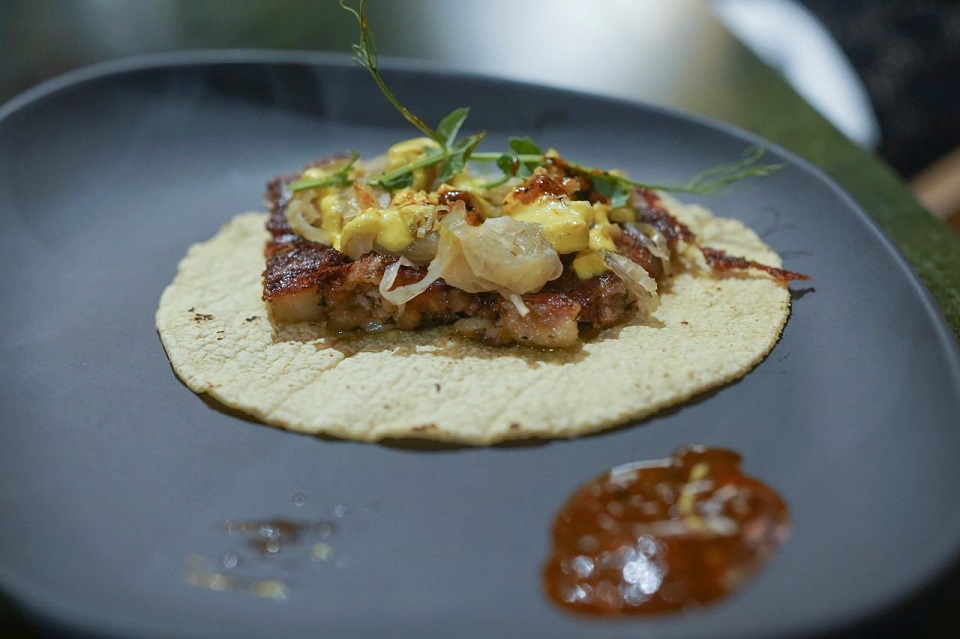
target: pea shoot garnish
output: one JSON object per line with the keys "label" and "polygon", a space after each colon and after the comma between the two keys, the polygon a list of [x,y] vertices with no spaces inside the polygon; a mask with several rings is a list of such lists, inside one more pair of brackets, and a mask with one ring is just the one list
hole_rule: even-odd
{"label": "pea shoot garnish", "polygon": [[[537,168],[554,162],[556,156],[543,151],[530,137],[513,137],[508,140],[509,152],[476,152],[476,148],[486,135],[483,131],[457,138],[470,110],[466,107],[458,107],[445,116],[434,129],[406,107],[389,88],[379,70],[374,35],[366,16],[366,0],[361,0],[357,10],[343,0],[339,0],[341,7],[355,17],[360,28],[360,42],[353,45],[354,59],[369,72],[382,93],[404,118],[432,142],[424,147],[423,155],[411,162],[372,177],[350,178],[359,155],[354,153],[338,169],[320,179],[304,179],[292,182],[287,187],[292,191],[333,186],[347,186],[357,181],[393,191],[413,185],[415,171],[438,166],[437,181],[444,182],[463,170],[468,162],[494,164],[502,175],[483,186],[490,188],[501,185],[513,178],[530,176]],[[729,185],[747,178],[769,175],[782,168],[784,164],[766,164],[761,162],[766,149],[753,146],[741,159],[707,169],[684,184],[655,184],[636,181],[619,173],[606,171],[563,159],[566,166],[588,178],[597,193],[609,199],[613,206],[624,206],[632,189],[639,188],[698,195],[712,194]]]}

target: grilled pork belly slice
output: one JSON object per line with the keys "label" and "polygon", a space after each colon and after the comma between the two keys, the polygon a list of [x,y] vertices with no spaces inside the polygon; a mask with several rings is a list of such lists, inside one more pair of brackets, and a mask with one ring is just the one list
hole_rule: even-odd
{"label": "grilled pork belly slice", "polygon": [[[598,328],[615,323],[626,312],[627,294],[621,282],[612,276],[583,281],[571,276],[552,283],[551,290],[525,295],[521,298],[530,312],[523,316],[514,304],[496,293],[467,293],[437,280],[422,293],[402,306],[393,305],[381,296],[379,286],[385,271],[397,258],[370,253],[351,263],[337,250],[301,241],[309,246],[296,246],[268,258],[264,278],[264,296],[276,321],[283,323],[310,321],[325,322],[328,329],[335,331],[363,330],[372,331],[393,325],[404,331],[451,323],[459,334],[492,345],[527,344],[545,348],[565,348],[577,344],[580,321]],[[394,286],[405,285],[422,279],[426,268],[401,267]]]}
{"label": "grilled pork belly slice", "polygon": [[278,322],[289,323],[320,320],[319,309],[322,300],[318,285],[318,276],[332,268],[346,264],[349,260],[342,253],[315,243],[304,241],[291,241],[285,247],[276,242],[268,243],[267,265],[264,274],[264,300],[268,302],[273,316]]}

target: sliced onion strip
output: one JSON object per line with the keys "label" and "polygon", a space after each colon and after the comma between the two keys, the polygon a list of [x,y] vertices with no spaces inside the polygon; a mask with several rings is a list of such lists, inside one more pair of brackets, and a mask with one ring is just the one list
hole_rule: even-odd
{"label": "sliced onion strip", "polygon": [[615,252],[607,251],[603,253],[603,260],[607,265],[624,283],[628,291],[646,312],[653,312],[659,304],[659,297],[657,291],[657,283],[640,265],[625,257]]}

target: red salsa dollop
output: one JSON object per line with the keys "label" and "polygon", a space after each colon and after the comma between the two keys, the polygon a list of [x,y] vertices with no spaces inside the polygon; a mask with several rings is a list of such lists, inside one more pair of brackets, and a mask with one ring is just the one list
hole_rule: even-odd
{"label": "red salsa dollop", "polygon": [[741,472],[739,454],[728,450],[698,446],[678,448],[669,458],[620,465],[586,484],[573,494],[556,516],[552,533],[552,549],[543,573],[548,598],[567,610],[594,615],[645,615],[672,612],[715,602],[748,581],[787,539],[789,520],[787,505],[773,489]]}

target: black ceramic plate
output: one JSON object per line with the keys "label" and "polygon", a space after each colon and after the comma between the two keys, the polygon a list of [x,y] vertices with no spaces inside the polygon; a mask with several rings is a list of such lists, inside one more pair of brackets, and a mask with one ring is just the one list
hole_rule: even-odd
{"label": "black ceramic plate", "polygon": [[[846,195],[803,161],[775,149],[788,168],[708,200],[720,214],[744,219],[785,256],[788,267],[811,274],[812,290],[798,296],[782,339],[769,358],[741,381],[677,410],[609,433],[572,441],[478,449],[365,444],[293,435],[249,421],[190,393],[173,375],[153,326],[157,301],[189,244],[208,238],[234,213],[260,207],[265,180],[316,157],[351,149],[370,154],[411,133],[359,67],[318,55],[257,53],[157,58],[81,72],[43,86],[0,109],[0,267],[2,290],[0,369],[0,589],[42,619],[87,633],[147,637],[331,636],[336,637],[774,637],[835,627],[877,611],[933,578],[959,546],[960,376],[956,346],[926,294],[892,246]],[[681,616],[611,622],[573,617],[551,606],[541,593],[540,578],[552,516],[572,489],[613,465],[664,455],[689,442],[728,447],[743,453],[746,470],[781,491],[793,511],[792,537],[766,571],[739,594],[717,605]],[[487,129],[490,148],[499,148],[508,135],[527,134],[585,163],[615,167],[657,182],[681,181],[714,164],[737,157],[757,139],[729,128],[655,109],[524,85],[393,67],[388,80],[412,109],[433,123],[455,106],[472,105],[468,130]],[[277,519],[334,523],[265,558],[224,521]]]}

